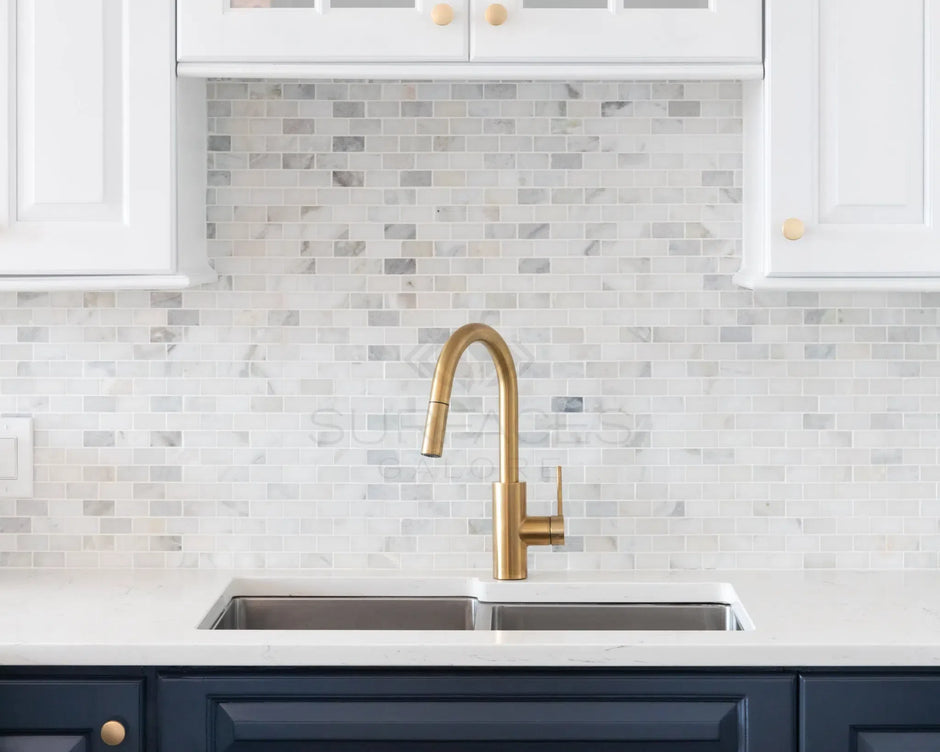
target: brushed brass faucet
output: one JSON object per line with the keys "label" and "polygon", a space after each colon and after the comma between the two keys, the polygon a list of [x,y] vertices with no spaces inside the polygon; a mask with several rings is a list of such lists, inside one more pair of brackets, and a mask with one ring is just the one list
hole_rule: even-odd
{"label": "brushed brass faucet", "polygon": [[494,578],[502,580],[526,579],[527,574],[527,546],[532,545],[559,545],[564,543],[564,520],[562,512],[561,467],[557,468],[557,515],[528,517],[526,511],[526,484],[519,481],[519,460],[518,395],[517,376],[513,358],[505,341],[492,327],[479,323],[471,323],[457,329],[442,348],[434,373],[421,452],[425,457],[441,457],[452,387],[458,362],[469,345],[478,341],[486,347],[495,364],[499,388],[499,428],[500,434],[499,481],[492,484],[493,502],[493,538]]}

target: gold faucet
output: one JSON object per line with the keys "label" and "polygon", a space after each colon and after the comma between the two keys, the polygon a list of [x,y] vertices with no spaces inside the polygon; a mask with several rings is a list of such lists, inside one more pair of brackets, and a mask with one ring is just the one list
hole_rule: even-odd
{"label": "gold faucet", "polygon": [[496,367],[499,389],[500,460],[500,481],[492,483],[493,503],[493,536],[494,578],[502,580],[526,579],[527,574],[527,546],[532,545],[559,545],[564,543],[564,519],[562,513],[561,467],[557,469],[557,515],[530,517],[526,515],[526,484],[519,481],[519,464],[518,391],[515,365],[505,340],[491,327],[477,322],[463,326],[454,332],[445,344],[438,359],[433,379],[421,452],[425,457],[441,457],[452,387],[458,362],[470,343],[481,342],[488,349]]}

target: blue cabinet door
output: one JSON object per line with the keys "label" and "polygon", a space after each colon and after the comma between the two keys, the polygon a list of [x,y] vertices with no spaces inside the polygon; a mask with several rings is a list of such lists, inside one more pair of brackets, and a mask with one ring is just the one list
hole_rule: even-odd
{"label": "blue cabinet door", "polygon": [[868,675],[813,675],[801,677],[800,708],[801,752],[940,752],[940,678],[928,676]]}
{"label": "blue cabinet door", "polygon": [[[0,752],[104,752],[111,749],[120,752],[141,752],[143,748],[143,681],[5,679],[0,681]],[[117,721],[124,727],[126,735],[122,743],[116,746],[107,746],[101,738],[101,728],[107,721]]]}
{"label": "blue cabinet door", "polygon": [[159,681],[160,752],[196,752],[206,746],[207,752],[518,752],[787,752],[795,752],[795,679],[785,676],[627,676],[575,674],[371,674],[325,675],[162,676]]}

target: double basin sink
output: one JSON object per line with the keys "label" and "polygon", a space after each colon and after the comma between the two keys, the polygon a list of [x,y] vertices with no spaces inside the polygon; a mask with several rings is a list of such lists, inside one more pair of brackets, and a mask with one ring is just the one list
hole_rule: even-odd
{"label": "double basin sink", "polygon": [[201,628],[220,630],[434,630],[467,631],[530,630],[598,631],[603,630],[704,631],[738,631],[747,628],[740,616],[743,612],[730,602],[489,602],[472,596],[416,596],[398,597],[372,596],[313,596],[235,595],[227,599],[221,613],[208,615]]}

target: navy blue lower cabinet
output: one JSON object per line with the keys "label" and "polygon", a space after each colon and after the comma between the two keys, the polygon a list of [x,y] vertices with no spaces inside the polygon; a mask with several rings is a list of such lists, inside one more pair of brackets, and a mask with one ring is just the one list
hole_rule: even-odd
{"label": "navy blue lower cabinet", "polygon": [[[143,693],[141,681],[92,681],[11,679],[0,681],[0,752],[103,752],[108,749],[123,752],[143,752]],[[109,745],[105,740],[116,741],[122,730],[123,738],[119,744]],[[102,728],[110,722],[109,726],[102,737]]]}
{"label": "navy blue lower cabinet", "polygon": [[802,752],[940,752],[940,678],[927,676],[867,675],[811,675],[801,677],[800,730]]}
{"label": "navy blue lower cabinet", "polygon": [[572,752],[795,752],[795,678],[786,676],[687,675],[625,676],[570,674],[460,674],[441,675],[363,673],[325,675],[161,676],[159,680],[160,752],[480,752]]}

